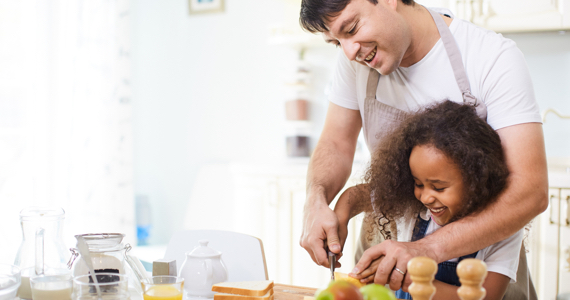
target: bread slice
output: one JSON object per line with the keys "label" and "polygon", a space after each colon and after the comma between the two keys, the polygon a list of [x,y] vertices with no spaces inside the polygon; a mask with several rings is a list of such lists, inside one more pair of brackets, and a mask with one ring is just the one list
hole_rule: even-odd
{"label": "bread slice", "polygon": [[[273,289],[274,283],[270,280],[266,280],[264,281],[255,281],[233,282],[223,282],[212,285],[212,291],[220,293],[248,296],[263,297],[267,295],[267,297],[270,290],[273,295]],[[228,297],[223,299],[229,299]]]}
{"label": "bread slice", "polygon": [[349,276],[348,274],[339,272],[334,272],[335,280],[343,280],[348,282],[354,285],[358,288],[360,288],[364,286],[365,284],[362,283],[357,279]]}
{"label": "bread slice", "polygon": [[213,299],[216,300],[274,300],[273,289],[269,290],[265,295],[259,296],[237,295],[238,294],[217,293],[215,294]]}

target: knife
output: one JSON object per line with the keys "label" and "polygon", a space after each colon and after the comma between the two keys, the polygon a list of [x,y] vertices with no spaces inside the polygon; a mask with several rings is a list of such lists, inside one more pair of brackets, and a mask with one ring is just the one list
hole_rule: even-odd
{"label": "knife", "polygon": [[334,274],[336,261],[336,254],[330,251],[328,251],[328,259],[330,267],[331,276],[331,280],[335,280]]}

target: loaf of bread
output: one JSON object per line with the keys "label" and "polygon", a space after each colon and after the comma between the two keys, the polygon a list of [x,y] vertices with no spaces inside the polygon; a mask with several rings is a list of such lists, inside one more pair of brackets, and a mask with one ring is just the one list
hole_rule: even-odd
{"label": "loaf of bread", "polygon": [[274,300],[273,290],[271,290],[262,296],[256,296],[240,295],[236,294],[216,293],[214,296],[214,300]]}
{"label": "loaf of bread", "polygon": [[273,281],[266,280],[264,281],[255,281],[233,282],[225,282],[214,284],[211,290],[218,293],[214,295],[214,300],[229,300],[233,299],[246,300],[273,300]]}

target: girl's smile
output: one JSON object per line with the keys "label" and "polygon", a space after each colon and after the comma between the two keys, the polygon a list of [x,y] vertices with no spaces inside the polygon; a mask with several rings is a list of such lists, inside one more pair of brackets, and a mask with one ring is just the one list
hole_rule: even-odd
{"label": "girl's smile", "polygon": [[449,159],[443,152],[431,145],[421,145],[413,147],[409,160],[410,169],[415,182],[414,195],[420,201],[431,211],[433,220],[439,225],[445,225],[461,210],[464,191],[464,187],[463,178],[459,169],[454,162]]}

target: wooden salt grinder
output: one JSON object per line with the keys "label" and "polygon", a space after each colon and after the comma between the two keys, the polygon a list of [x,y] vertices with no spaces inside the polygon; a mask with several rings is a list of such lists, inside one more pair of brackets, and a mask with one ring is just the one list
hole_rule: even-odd
{"label": "wooden salt grinder", "polygon": [[486,290],[482,286],[483,283],[487,275],[487,269],[486,265],[483,261],[475,259],[464,259],[457,265],[457,274],[461,283],[461,287],[457,291],[459,298],[463,300],[480,300],[484,298],[486,294]]}
{"label": "wooden salt grinder", "polygon": [[410,275],[411,275],[412,283],[409,287],[409,292],[414,300],[431,300],[437,290],[433,284],[434,277],[437,272],[438,266],[436,262],[432,259],[427,257],[415,257],[408,262],[407,269]]}

